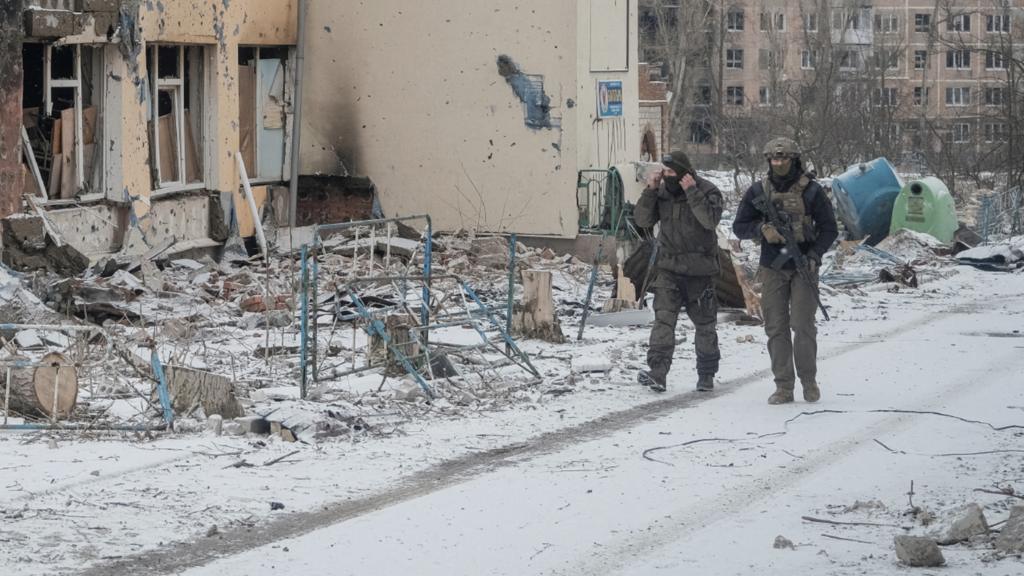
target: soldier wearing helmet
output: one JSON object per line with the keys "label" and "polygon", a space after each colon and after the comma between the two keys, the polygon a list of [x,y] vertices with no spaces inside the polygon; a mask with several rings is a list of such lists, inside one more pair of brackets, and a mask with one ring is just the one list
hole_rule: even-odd
{"label": "soldier wearing helmet", "polygon": [[659,249],[655,263],[656,276],[653,282],[655,322],[651,332],[647,358],[649,369],[638,374],[638,380],[655,391],[665,392],[675,345],[675,329],[680,310],[684,308],[695,327],[696,366],[698,375],[697,390],[712,391],[714,376],[718,372],[720,356],[716,327],[717,302],[714,290],[714,279],[720,274],[716,229],[723,211],[723,196],[714,184],[697,176],[686,154],[680,151],[674,151],[661,159],[664,169],[649,181],[634,210],[634,221],[639,227],[649,228],[660,223],[658,241]]}
{"label": "soldier wearing helmet", "polygon": [[[739,239],[751,239],[761,243],[759,278],[762,282],[762,308],[776,390],[768,399],[769,405],[793,402],[796,377],[800,378],[805,402],[817,402],[820,398],[820,388],[817,381],[816,350],[817,273],[822,257],[838,237],[838,229],[832,205],[824,190],[803,167],[799,145],[787,137],[771,139],[764,147],[764,155],[768,163],[768,175],[747,190],[738,208],[733,229]],[[809,264],[813,287],[797,273],[794,259],[787,254],[785,238],[758,206],[764,206],[763,202],[771,202],[779,214],[784,216],[801,252],[805,255]]]}

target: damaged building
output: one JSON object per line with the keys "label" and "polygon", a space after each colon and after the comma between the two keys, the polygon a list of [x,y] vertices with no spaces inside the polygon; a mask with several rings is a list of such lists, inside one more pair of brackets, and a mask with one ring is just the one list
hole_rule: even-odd
{"label": "damaged building", "polygon": [[599,218],[606,188],[581,186],[581,173],[631,165],[640,149],[636,6],[627,0],[583,0],[555,5],[537,1],[496,8],[447,1],[420,6],[392,0],[377,3],[305,1],[304,59],[299,60],[299,0],[25,0],[5,3],[0,28],[0,104],[5,112],[0,123],[0,217],[20,212],[45,214],[48,226],[91,261],[110,253],[139,254],[161,247],[172,253],[218,250],[236,219],[242,236],[252,236],[255,228],[243,195],[243,169],[263,218],[294,225],[344,221],[378,215],[432,214],[437,230],[471,230],[572,238]]}

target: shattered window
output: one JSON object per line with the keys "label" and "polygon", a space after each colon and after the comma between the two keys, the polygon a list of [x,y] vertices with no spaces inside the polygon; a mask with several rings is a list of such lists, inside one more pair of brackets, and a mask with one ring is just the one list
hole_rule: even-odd
{"label": "shattered window", "polygon": [[200,46],[168,45],[155,45],[147,51],[146,62],[150,78],[150,144],[155,188],[162,189],[178,187],[203,181],[203,158],[202,149],[204,88],[202,83],[204,49]]}

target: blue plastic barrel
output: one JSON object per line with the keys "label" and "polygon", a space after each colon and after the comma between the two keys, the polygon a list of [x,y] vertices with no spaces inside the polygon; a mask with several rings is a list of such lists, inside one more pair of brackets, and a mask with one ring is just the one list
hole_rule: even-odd
{"label": "blue plastic barrel", "polygon": [[876,245],[888,235],[890,228],[894,203],[903,186],[901,179],[897,176],[892,165],[884,158],[878,158],[869,162],[856,165],[832,180],[832,190],[837,205],[838,217],[849,232],[850,239],[858,240],[866,237],[869,245]]}

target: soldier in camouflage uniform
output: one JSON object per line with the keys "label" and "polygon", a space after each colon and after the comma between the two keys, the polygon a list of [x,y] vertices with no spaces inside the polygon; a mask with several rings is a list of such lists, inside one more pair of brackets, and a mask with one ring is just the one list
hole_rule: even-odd
{"label": "soldier in camouflage uniform", "polygon": [[[770,169],[767,177],[751,186],[746,192],[739,206],[733,227],[735,234],[742,239],[752,239],[761,243],[759,278],[762,282],[762,308],[776,390],[768,399],[769,404],[793,403],[795,379],[799,375],[805,402],[817,402],[821,395],[816,376],[816,336],[815,315],[817,310],[816,287],[821,257],[838,237],[838,229],[832,205],[823,188],[803,168],[797,143],[787,138],[776,138],[767,143],[764,152]],[[768,216],[756,207],[762,198],[773,203],[780,214],[786,213],[801,252],[806,255],[814,283],[813,287],[797,273],[794,260],[786,255],[784,238],[770,222]]]}
{"label": "soldier in camouflage uniform", "polygon": [[696,175],[686,154],[676,150],[661,160],[665,167],[658,178],[650,180],[634,210],[634,221],[640,227],[651,227],[660,222],[659,249],[653,273],[655,323],[651,332],[647,359],[649,370],[639,373],[638,380],[655,391],[665,391],[667,375],[671,366],[675,343],[675,330],[679,311],[683,307],[696,328],[695,342],[698,379],[697,390],[713,390],[714,376],[718,370],[720,354],[716,329],[717,305],[714,289],[714,279],[720,273],[716,229],[723,210],[722,194],[714,185]]}

